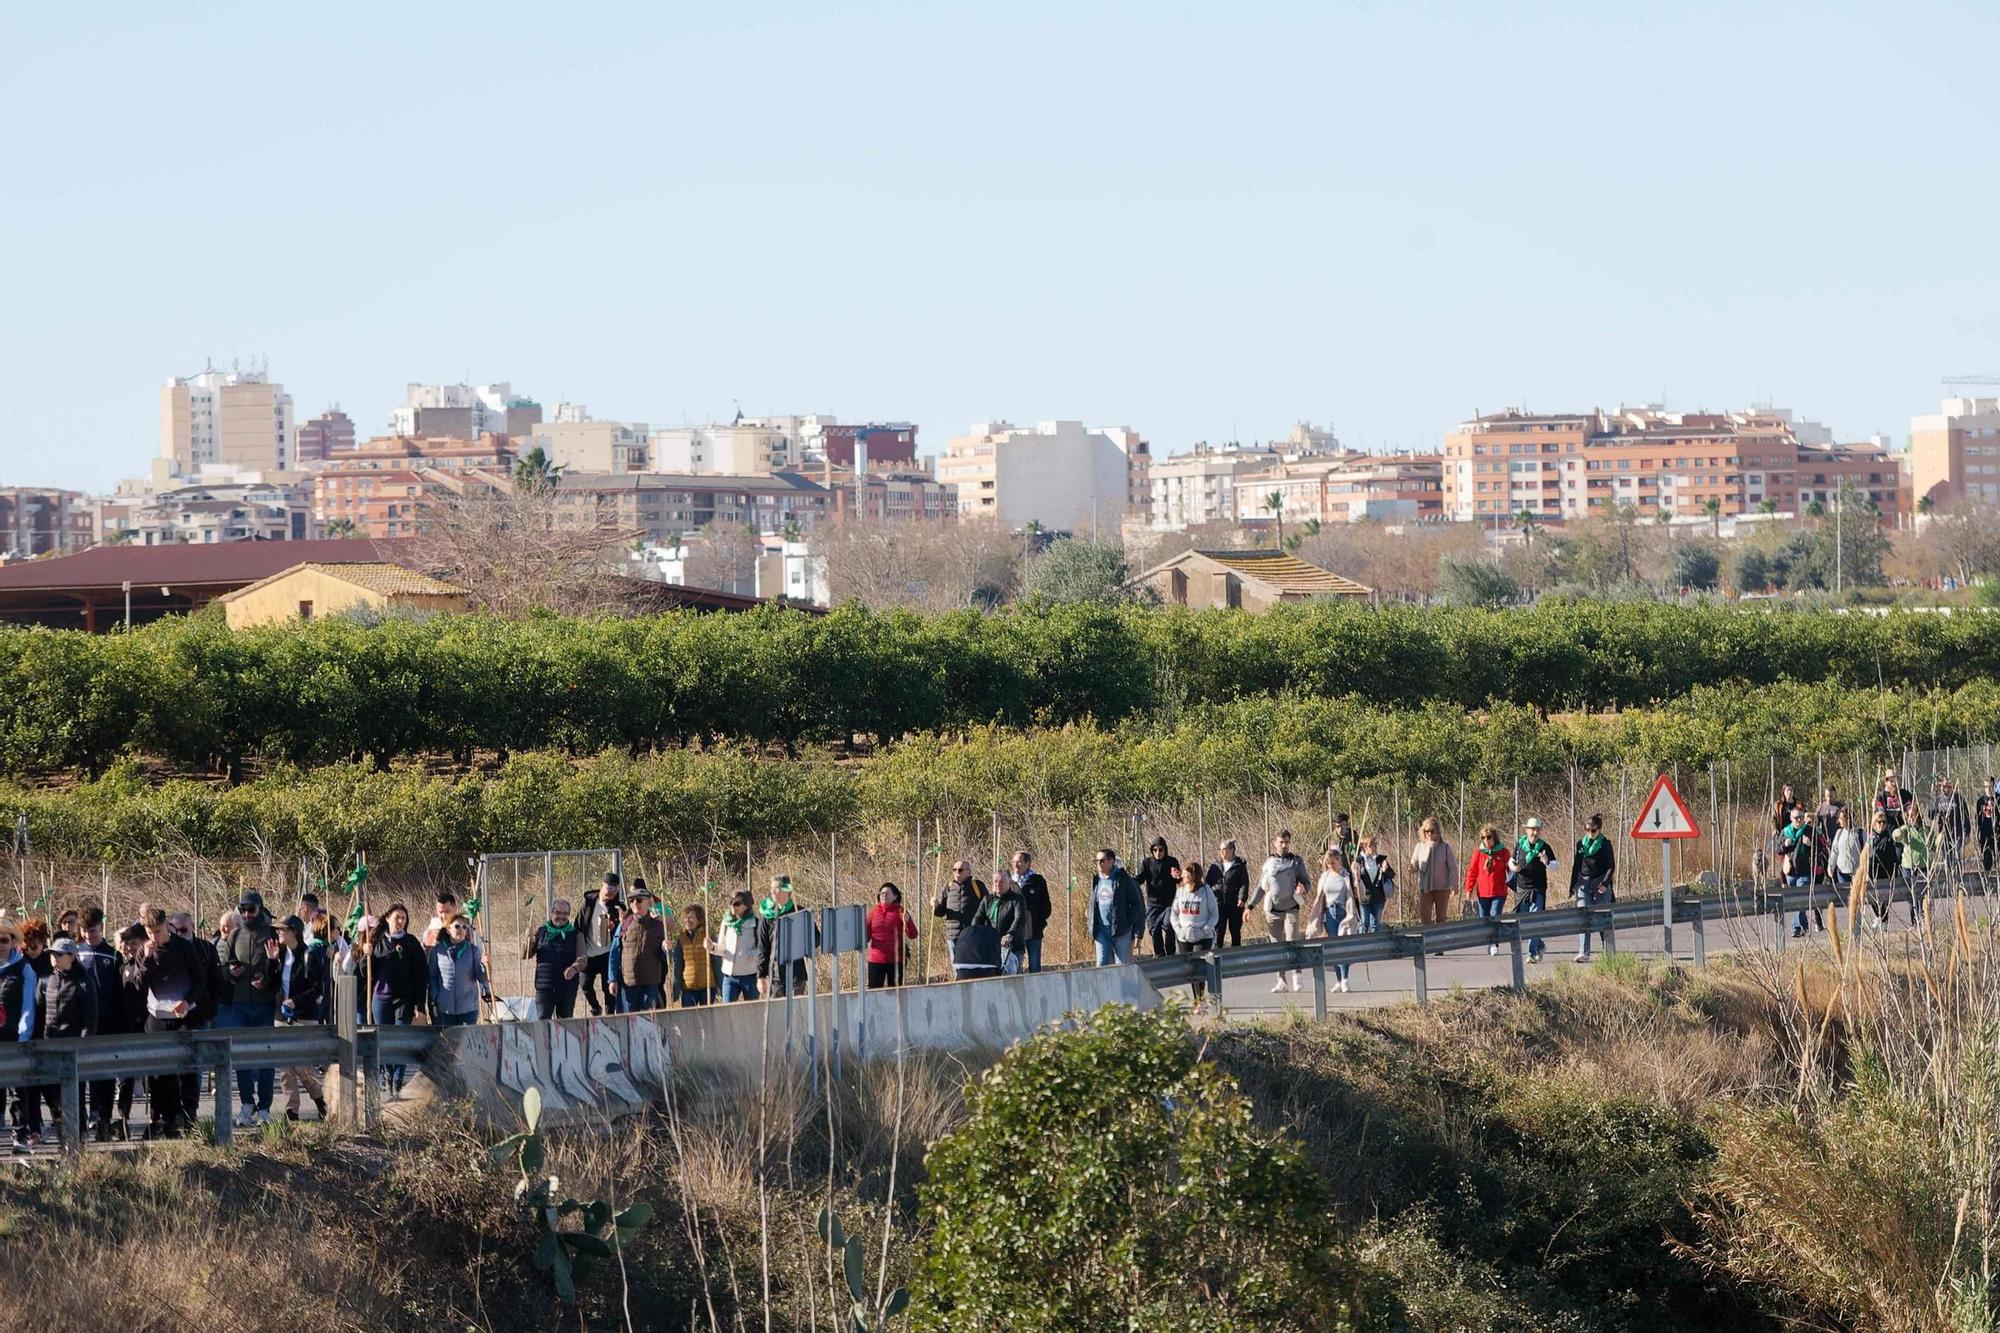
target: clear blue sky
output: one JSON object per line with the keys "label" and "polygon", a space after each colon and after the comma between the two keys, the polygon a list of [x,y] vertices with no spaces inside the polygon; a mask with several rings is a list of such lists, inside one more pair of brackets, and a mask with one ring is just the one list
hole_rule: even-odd
{"label": "clear blue sky", "polygon": [[2000,6],[1985,4],[1103,4],[992,4],[8,4],[0,14],[0,243],[5,253],[0,481],[104,487],[156,453],[158,384],[213,359],[265,355],[305,418],[332,401],[378,432],[407,380],[507,380],[541,400],[658,424],[767,410],[917,420],[931,449],[975,418],[1074,418],[1136,426],[1167,453],[1200,439],[1267,437],[1308,416],[1364,446],[1431,444],[1457,418],[1514,403],[1549,409],[1657,400],[1685,409],[1775,400],[1851,434],[1905,434],[1912,411],[1934,411],[1943,372],[2000,372]]}

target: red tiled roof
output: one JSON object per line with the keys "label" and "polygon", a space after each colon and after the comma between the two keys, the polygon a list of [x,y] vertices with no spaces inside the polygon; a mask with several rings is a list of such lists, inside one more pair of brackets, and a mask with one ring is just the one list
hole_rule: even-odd
{"label": "red tiled roof", "polygon": [[233,587],[246,585],[305,562],[394,562],[402,543],[361,538],[302,541],[243,541],[211,544],[195,543],[153,546],[101,545],[70,556],[0,566],[0,591],[22,591],[119,588],[126,579],[136,584]]}

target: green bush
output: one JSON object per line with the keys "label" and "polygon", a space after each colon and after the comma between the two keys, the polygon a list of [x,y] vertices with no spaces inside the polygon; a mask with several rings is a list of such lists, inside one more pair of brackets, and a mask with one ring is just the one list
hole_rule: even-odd
{"label": "green bush", "polygon": [[635,753],[722,740],[797,749],[969,729],[1175,720],[1186,707],[1283,696],[1352,698],[1374,708],[1482,710],[1500,703],[1542,714],[1651,707],[1704,687],[1760,690],[1784,684],[1950,691],[2000,676],[2000,616],[1894,613],[1880,618],[1719,607],[1550,600],[1520,611],[1296,605],[1260,615],[1053,603],[998,615],[874,613],[850,606],[821,617],[769,607],[743,617],[676,614],[638,620],[435,618],[364,625],[342,618],[234,632],[213,616],[173,619],[124,635],[0,628],[0,763],[9,773],[103,772],[122,754],[150,756],[182,768],[242,775],[251,761],[309,766],[365,759],[383,767],[405,757],[551,749],[582,755],[617,748]]}
{"label": "green bush", "polygon": [[1322,1182],[1292,1141],[1256,1125],[1250,1104],[1221,1070],[1196,1060],[1191,1033],[1178,1012],[1111,1006],[1081,1020],[1075,1031],[1042,1033],[1018,1044],[970,1091],[967,1120],[931,1148],[920,1193],[926,1236],[912,1311],[916,1329],[978,1329],[1331,1330],[1350,1326],[1352,1288]]}

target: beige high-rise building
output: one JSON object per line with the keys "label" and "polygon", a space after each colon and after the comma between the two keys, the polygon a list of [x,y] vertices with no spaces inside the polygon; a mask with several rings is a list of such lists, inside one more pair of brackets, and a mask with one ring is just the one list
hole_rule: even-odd
{"label": "beige high-rise building", "polygon": [[1913,504],[1928,498],[1935,505],[1967,497],[1988,503],[2000,501],[2000,398],[1954,398],[1943,400],[1939,414],[1914,416],[1911,422],[1911,460]]}
{"label": "beige high-rise building", "polygon": [[222,371],[209,369],[197,375],[173,379],[162,390],[161,423],[161,455],[175,475],[193,477],[203,465],[222,464],[246,470],[284,471],[296,464],[296,441],[291,397],[263,371]]}
{"label": "beige high-rise building", "polygon": [[1152,508],[1147,442],[1127,428],[1086,428],[1077,421],[1053,421],[1023,428],[1004,422],[976,423],[968,435],[951,439],[937,469],[938,481],[954,489],[961,518],[990,517],[1013,529],[1034,522],[1049,530],[1102,537],[1119,535],[1129,513],[1142,524]]}

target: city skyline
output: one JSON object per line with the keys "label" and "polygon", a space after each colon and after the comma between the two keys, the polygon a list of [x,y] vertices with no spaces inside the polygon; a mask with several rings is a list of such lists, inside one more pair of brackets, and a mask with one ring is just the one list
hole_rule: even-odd
{"label": "city skyline", "polygon": [[1208,16],[1109,6],[592,9],[545,30],[522,8],[281,14],[222,4],[189,19],[128,7],[10,13],[0,24],[0,110],[26,125],[0,238],[22,263],[1,338],[16,394],[0,428],[4,481],[102,491],[155,456],[159,391],[169,377],[261,357],[305,421],[338,402],[364,437],[380,433],[407,382],[508,381],[545,404],[584,402],[597,417],[668,424],[774,411],[914,421],[930,455],[974,421],[1071,419],[1131,425],[1164,457],[1206,441],[1275,439],[1301,417],[1334,426],[1351,447],[1428,449],[1473,413],[1663,402],[1680,411],[1778,403],[1852,438],[1907,439],[1911,416],[1935,409],[1946,373],[2000,373],[2000,278],[1982,259],[2000,181],[1985,167],[1999,122],[1977,92],[2000,14],[1954,3],[1828,14],[1678,4],[1637,16],[1549,6],[1515,13],[1244,5]]}

